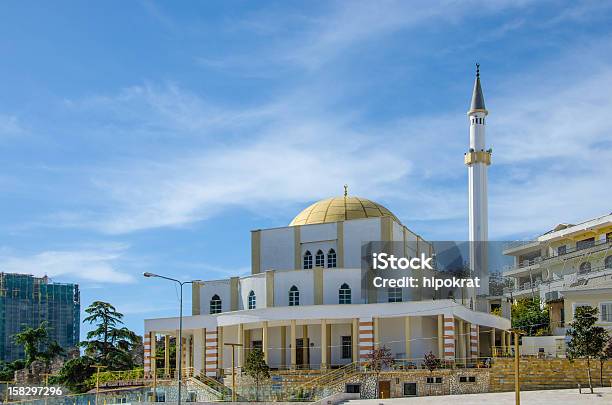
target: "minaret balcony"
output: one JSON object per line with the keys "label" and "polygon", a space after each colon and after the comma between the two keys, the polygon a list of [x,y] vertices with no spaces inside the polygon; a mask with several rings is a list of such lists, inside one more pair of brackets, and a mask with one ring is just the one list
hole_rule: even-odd
{"label": "minaret balcony", "polygon": [[491,164],[491,156],[492,152],[490,150],[486,151],[483,150],[479,151],[473,151],[467,152],[464,156],[464,161],[467,166],[470,166],[476,163],[483,163],[487,165],[487,166]]}

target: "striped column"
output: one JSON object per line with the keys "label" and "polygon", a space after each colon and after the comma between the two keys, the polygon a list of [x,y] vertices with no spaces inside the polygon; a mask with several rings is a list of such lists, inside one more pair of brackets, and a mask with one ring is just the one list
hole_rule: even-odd
{"label": "striped column", "polygon": [[455,361],[455,332],[454,317],[451,315],[444,315],[444,360],[451,361]]}
{"label": "striped column", "polygon": [[368,356],[372,351],[374,347],[374,323],[372,317],[366,318],[359,318],[359,362],[362,363],[366,361]]}
{"label": "striped column", "polygon": [[153,335],[153,332],[147,332],[149,333],[145,333],[144,340],[143,339],[144,351],[144,372],[145,376],[149,376],[152,370],[151,365],[151,343]]}
{"label": "striped column", "polygon": [[205,366],[206,376],[212,377],[216,377],[217,373],[218,353],[218,333],[217,328],[205,328]]}
{"label": "striped column", "polygon": [[476,359],[479,355],[478,343],[479,337],[479,329],[478,325],[472,324],[470,326],[470,349],[471,357]]}

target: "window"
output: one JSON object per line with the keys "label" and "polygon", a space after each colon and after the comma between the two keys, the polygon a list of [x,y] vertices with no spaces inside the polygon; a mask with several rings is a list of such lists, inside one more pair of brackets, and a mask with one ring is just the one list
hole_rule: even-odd
{"label": "window", "polygon": [[318,250],[315,257],[315,267],[324,267],[325,263],[324,253],[320,250]]}
{"label": "window", "polygon": [[351,304],[351,290],[347,283],[343,283],[340,288],[339,291],[339,304]]}
{"label": "window", "polygon": [[303,268],[306,269],[312,269],[313,266],[311,265],[313,264],[312,255],[310,251],[306,251],[304,255],[303,262]]}
{"label": "window", "polygon": [[476,382],[476,377],[474,376],[460,376],[459,381],[459,382],[464,383],[472,383]]}
{"label": "window", "polygon": [[256,296],[253,290],[252,289],[249,293],[248,298],[248,309],[255,309],[256,307]]}
{"label": "window", "polygon": [[612,255],[608,256],[607,256],[604,261],[604,267],[607,269],[612,269]]}
{"label": "window", "polygon": [[342,341],[342,359],[351,359],[352,357],[352,338],[349,334],[349,336],[343,336],[341,337]]}
{"label": "window", "polygon": [[415,383],[404,383],[403,386],[403,395],[406,396],[416,396],[417,394],[417,384]]}
{"label": "window", "polygon": [[591,270],[591,266],[590,262],[584,262],[580,264],[579,269],[579,274],[585,274],[590,272]]}
{"label": "window", "polygon": [[578,250],[587,248],[593,246],[595,241],[594,237],[586,239],[579,241],[577,241],[576,245],[576,249]]}
{"label": "window", "polygon": [[360,384],[350,383],[351,384],[346,384],[346,387],[345,392],[348,393],[360,393]]}
{"label": "window", "polygon": [[557,248],[557,255],[562,255],[566,254],[567,250],[567,249],[566,245],[562,245]]}
{"label": "window", "polygon": [[600,311],[601,321],[604,322],[612,322],[612,302],[604,302],[600,304]]}
{"label": "window", "polygon": [[299,290],[295,285],[290,288],[289,293],[289,306],[299,306]]}
{"label": "window", "polygon": [[427,377],[426,382],[428,384],[441,384],[442,382],[442,377]]}
{"label": "window", "polygon": [[222,312],[222,302],[219,296],[215,294],[211,299],[210,302],[210,314],[217,314]]}
{"label": "window", "polygon": [[610,232],[606,234],[606,241],[609,242],[607,243],[612,242],[612,232]]}
{"label": "window", "polygon": [[336,268],[337,266],[337,264],[336,253],[334,249],[330,249],[327,255],[327,267],[330,268]]}
{"label": "window", "polygon": [[256,341],[252,341],[252,345],[251,345],[253,350],[258,350],[263,351],[263,344],[262,340],[254,340]]}
{"label": "window", "polygon": [[388,288],[388,302],[392,303],[393,302],[402,302],[402,289],[398,287],[394,288]]}

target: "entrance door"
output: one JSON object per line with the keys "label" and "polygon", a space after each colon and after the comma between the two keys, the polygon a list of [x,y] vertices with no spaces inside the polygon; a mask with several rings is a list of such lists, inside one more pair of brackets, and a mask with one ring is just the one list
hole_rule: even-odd
{"label": "entrance door", "polygon": [[305,368],[309,365],[309,350],[308,339],[299,338],[301,339],[296,339],[296,363],[298,367]]}
{"label": "entrance door", "polygon": [[390,398],[390,381],[380,381],[379,384],[379,399],[385,399]]}

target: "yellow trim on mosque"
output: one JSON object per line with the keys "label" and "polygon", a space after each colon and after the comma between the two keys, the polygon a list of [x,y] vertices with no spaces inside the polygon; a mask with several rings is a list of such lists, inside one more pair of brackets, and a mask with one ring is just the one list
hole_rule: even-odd
{"label": "yellow trim on mosque", "polygon": [[491,151],[472,151],[466,153],[464,157],[464,162],[467,166],[477,163],[484,163],[487,165],[491,164]]}

